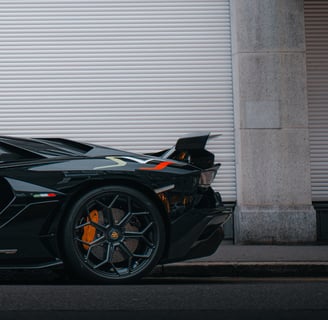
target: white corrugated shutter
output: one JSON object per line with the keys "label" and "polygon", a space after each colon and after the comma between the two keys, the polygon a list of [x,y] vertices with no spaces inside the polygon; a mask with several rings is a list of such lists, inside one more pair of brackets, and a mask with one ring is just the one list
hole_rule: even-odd
{"label": "white corrugated shutter", "polygon": [[307,67],[308,89],[309,123],[311,158],[312,196],[314,201],[328,201],[328,1],[324,0],[318,1],[313,1],[305,0],[305,19],[306,41]]}
{"label": "white corrugated shutter", "polygon": [[0,135],[65,137],[138,152],[156,151],[172,145],[177,137],[193,131],[207,130],[224,135],[208,145],[216,154],[217,159],[223,165],[215,184],[227,202],[235,199],[235,180],[230,23],[229,0],[115,0],[85,1],[81,0],[0,0]]}

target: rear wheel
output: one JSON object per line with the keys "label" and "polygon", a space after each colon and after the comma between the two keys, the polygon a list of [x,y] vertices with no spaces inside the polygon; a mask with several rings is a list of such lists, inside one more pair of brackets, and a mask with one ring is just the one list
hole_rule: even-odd
{"label": "rear wheel", "polygon": [[86,279],[110,283],[122,283],[137,280],[151,271],[158,262],[162,254],[165,241],[165,232],[162,218],[158,209],[145,195],[131,188],[122,186],[108,186],[91,191],[82,197],[73,207],[65,223],[63,245],[64,249],[65,261],[69,268],[80,276]]}

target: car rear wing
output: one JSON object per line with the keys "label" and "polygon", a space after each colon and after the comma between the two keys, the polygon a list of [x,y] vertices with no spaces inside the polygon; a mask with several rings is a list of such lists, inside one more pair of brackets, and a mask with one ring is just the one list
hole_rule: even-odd
{"label": "car rear wing", "polygon": [[220,164],[214,164],[214,154],[205,149],[208,140],[217,137],[221,134],[211,135],[210,132],[198,132],[196,133],[191,133],[180,138],[176,142],[175,146],[158,154],[156,154],[165,159],[173,159],[179,161],[185,162],[198,167],[202,169],[208,169],[214,166],[220,166]]}

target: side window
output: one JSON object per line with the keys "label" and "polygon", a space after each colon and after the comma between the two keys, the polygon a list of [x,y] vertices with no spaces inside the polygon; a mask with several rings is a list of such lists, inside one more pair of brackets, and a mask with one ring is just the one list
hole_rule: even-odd
{"label": "side window", "polygon": [[9,184],[5,179],[0,177],[0,195],[1,193],[0,202],[0,213],[10,202],[14,197],[13,191],[12,190]]}
{"label": "side window", "polygon": [[0,146],[0,163],[11,162],[16,161],[20,161],[18,160],[22,159],[22,156],[18,154],[8,150],[3,147]]}

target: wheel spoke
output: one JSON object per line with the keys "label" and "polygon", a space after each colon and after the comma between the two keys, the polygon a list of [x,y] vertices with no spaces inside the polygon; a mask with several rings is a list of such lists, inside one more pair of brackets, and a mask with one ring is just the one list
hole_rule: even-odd
{"label": "wheel spoke", "polygon": [[134,254],[134,257],[137,258],[147,259],[150,258],[150,257],[152,253],[151,251],[145,254]]}
{"label": "wheel spoke", "polygon": [[151,213],[148,211],[144,211],[140,212],[135,212],[131,214],[135,216],[136,215],[148,215]]}
{"label": "wheel spoke", "polygon": [[144,236],[150,229],[154,224],[153,222],[150,222],[142,231],[138,232],[130,232],[128,231],[124,233],[124,236],[128,238],[139,238]]}
{"label": "wheel spoke", "polygon": [[128,269],[130,273],[132,269],[132,260],[134,256],[133,254],[126,245],[122,242],[121,244],[120,242],[119,248],[125,253],[128,258]]}
{"label": "wheel spoke", "polygon": [[82,240],[78,238],[75,238],[75,240],[83,244],[91,247],[92,245],[93,247],[100,244],[104,242],[105,237],[103,236],[100,237],[95,240],[91,242],[87,242]]}
{"label": "wheel spoke", "polygon": [[85,262],[87,262],[89,258],[91,252],[93,248],[98,247],[96,246],[102,245],[105,241],[104,242],[105,237],[103,236],[89,243],[78,238],[75,238],[76,241],[83,244],[83,245],[88,247],[87,250],[87,254],[85,256]]}
{"label": "wheel spoke", "polygon": [[126,245],[122,242],[122,243],[119,244],[119,248],[129,257],[133,257],[133,254]]}
{"label": "wheel spoke", "polygon": [[120,196],[121,195],[117,194],[108,207],[109,208],[113,208],[113,206]]}
{"label": "wheel spoke", "polygon": [[87,222],[86,222],[77,226],[75,226],[75,230],[78,230],[83,228],[91,224],[90,223],[89,221]]}
{"label": "wheel spoke", "polygon": [[114,218],[112,209],[114,205],[120,196],[121,195],[117,194],[112,201],[108,206],[105,206],[105,212],[108,219],[108,223],[110,227],[111,226],[115,225],[115,218]]}
{"label": "wheel spoke", "polygon": [[128,239],[130,238],[141,239],[144,241],[149,248],[153,248],[154,247],[154,243],[150,240],[148,238],[146,235],[147,232],[153,227],[154,223],[152,222],[150,222],[142,231],[138,232],[130,232],[128,231],[124,233],[124,237]]}
{"label": "wheel spoke", "polygon": [[132,239],[130,238],[137,239],[141,239],[146,243],[148,247],[152,248],[154,247],[154,243],[147,238],[143,233],[144,232],[126,232],[125,231],[124,236],[127,239]]}
{"label": "wheel spoke", "polygon": [[108,261],[112,266],[113,264],[113,258],[115,251],[115,246],[114,244],[110,244],[109,246],[109,250],[107,252],[107,257]]}
{"label": "wheel spoke", "polygon": [[131,197],[129,197],[127,198],[128,206],[128,210],[127,212],[117,224],[119,226],[123,226],[127,224],[133,216],[140,215],[146,215],[150,213],[148,211],[140,212],[132,212],[132,201]]}
{"label": "wheel spoke", "polygon": [[113,263],[111,263],[111,266],[115,273],[119,276],[123,275],[122,274],[122,272],[121,272],[117,269]]}
{"label": "wheel spoke", "polygon": [[106,254],[106,258],[101,262],[98,264],[94,266],[93,265],[93,269],[96,269],[106,264],[106,263],[110,263],[111,265],[110,260],[112,260],[113,252],[114,254],[115,249],[113,244],[108,243],[107,248]]}
{"label": "wheel spoke", "polygon": [[88,226],[92,226],[98,230],[98,231],[105,232],[108,228],[107,226],[103,226],[97,223],[92,221],[93,220],[91,220],[87,222],[82,224],[75,227],[75,231],[77,231],[84,228],[84,227]]}
{"label": "wheel spoke", "polygon": [[125,225],[129,222],[132,217],[140,216],[144,215],[148,215],[151,213],[148,211],[143,211],[141,212],[129,212],[126,216],[125,215],[122,219],[119,224],[120,226]]}
{"label": "wheel spoke", "polygon": [[153,242],[149,240],[146,236],[143,236],[142,238],[145,243],[146,243],[149,248],[154,248],[155,246]]}
{"label": "wheel spoke", "polygon": [[126,225],[133,216],[134,215],[130,212],[129,212],[124,216],[123,216],[121,220],[117,223],[117,226],[121,227],[122,226]]}
{"label": "wheel spoke", "polygon": [[143,236],[146,232],[148,232],[150,228],[154,225],[154,222],[150,222],[143,230],[142,232]]}
{"label": "wheel spoke", "polygon": [[116,200],[114,200],[118,197],[116,197],[109,206],[106,205],[99,200],[96,201],[97,204],[102,207],[102,209],[108,220],[108,225],[107,223],[106,227],[113,226],[114,224],[114,218],[112,213],[111,206]]}
{"label": "wheel spoke", "polygon": [[130,232],[128,231],[124,233],[124,237],[127,238],[141,238],[143,237],[143,233],[141,232]]}
{"label": "wheel spoke", "polygon": [[106,232],[108,230],[108,226],[104,226],[92,221],[93,220],[89,221],[89,225],[93,226],[94,227],[98,230],[102,232]]}

